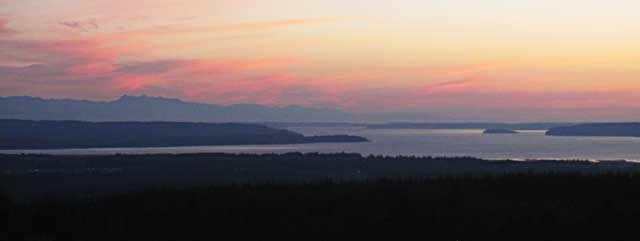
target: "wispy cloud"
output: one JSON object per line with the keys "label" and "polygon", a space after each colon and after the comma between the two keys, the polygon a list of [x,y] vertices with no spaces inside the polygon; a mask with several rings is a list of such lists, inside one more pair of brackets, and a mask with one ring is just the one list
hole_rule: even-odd
{"label": "wispy cloud", "polygon": [[85,32],[89,31],[98,30],[100,27],[96,19],[88,19],[90,20],[76,21],[63,21],[59,22],[60,25],[76,30]]}
{"label": "wispy cloud", "polygon": [[235,24],[219,26],[215,26],[208,29],[215,31],[227,30],[225,31],[233,30],[262,30],[283,27],[299,25],[315,24],[324,23],[332,23],[340,21],[346,18],[306,18],[304,19],[293,19],[277,21],[265,22],[253,23]]}
{"label": "wispy cloud", "polygon": [[446,94],[461,91],[469,90],[469,88],[473,83],[473,79],[465,79],[461,80],[457,80],[438,83],[430,85],[421,89],[420,94],[423,95],[427,95]]}
{"label": "wispy cloud", "polygon": [[472,64],[457,66],[441,68],[430,68],[429,71],[433,71],[435,73],[439,73],[449,75],[472,75],[490,71],[503,70],[512,67],[518,63],[514,61],[501,61],[499,62],[485,62],[476,64]]}
{"label": "wispy cloud", "polygon": [[312,24],[333,23],[346,19],[344,18],[305,18],[303,19],[294,19],[274,21],[264,22],[245,23],[209,26],[168,26],[149,29],[132,31],[117,33],[119,35],[123,35],[133,37],[137,36],[158,35],[185,34],[194,33],[192,34],[202,33],[228,31],[252,31],[267,30],[286,27]]}

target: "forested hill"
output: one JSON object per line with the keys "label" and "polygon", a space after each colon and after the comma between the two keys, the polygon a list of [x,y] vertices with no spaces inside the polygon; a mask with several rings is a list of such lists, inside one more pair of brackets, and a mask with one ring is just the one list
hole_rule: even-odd
{"label": "forested hill", "polygon": [[276,144],[312,143],[317,142],[358,142],[367,140],[360,137],[342,135],[334,136],[316,136],[306,137],[301,134],[286,130],[272,128],[255,124],[236,124],[232,123],[222,124],[174,122],[91,122],[69,121],[38,121],[16,120],[0,120],[0,149],[41,149],[74,148],[121,147],[157,147],[180,146],[223,145]]}
{"label": "forested hill", "polygon": [[608,136],[612,137],[616,136],[629,137],[640,137],[640,123],[593,123],[589,124],[584,124],[572,126],[562,127],[558,127],[550,129],[546,134],[553,136]]}

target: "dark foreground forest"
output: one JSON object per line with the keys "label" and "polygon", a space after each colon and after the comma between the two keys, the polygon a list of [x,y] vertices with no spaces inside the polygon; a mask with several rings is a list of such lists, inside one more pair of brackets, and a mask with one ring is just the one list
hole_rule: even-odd
{"label": "dark foreground forest", "polygon": [[158,187],[185,187],[268,181],[282,183],[296,183],[323,180],[327,178],[338,180],[365,180],[389,177],[479,176],[500,174],[545,173],[571,173],[592,174],[615,173],[633,173],[640,172],[640,163],[617,161],[592,162],[586,161],[511,161],[507,160],[491,161],[468,157],[413,157],[363,156],[359,154],[344,153],[330,154],[307,153],[269,154],[214,154],[169,154],[85,156],[79,155],[0,155],[0,188],[18,198],[28,198],[40,196],[67,196],[79,193],[89,193],[101,195],[117,192],[126,192]]}
{"label": "dark foreground forest", "polygon": [[346,182],[320,181],[304,184],[271,184],[214,186],[209,188],[163,189],[98,197],[89,196],[70,200],[40,200],[31,202],[3,203],[2,214],[8,216],[7,235],[4,240],[273,240],[627,240],[637,234],[637,225],[640,221],[640,178],[636,175],[516,174],[480,177],[469,177],[385,179]]}
{"label": "dark foreground forest", "polygon": [[488,161],[471,158],[430,158],[362,156],[355,154],[306,154],[292,153],[281,155],[242,155],[220,154],[79,156],[16,155],[0,155],[3,194],[0,215],[7,217],[7,225],[0,225],[2,240],[627,240],[635,235],[640,218],[640,180],[638,164],[623,162],[584,162],[538,161],[532,162]]}

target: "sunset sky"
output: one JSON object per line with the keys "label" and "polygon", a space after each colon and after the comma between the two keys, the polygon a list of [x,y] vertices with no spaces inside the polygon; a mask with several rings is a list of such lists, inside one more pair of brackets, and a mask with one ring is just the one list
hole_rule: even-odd
{"label": "sunset sky", "polygon": [[365,1],[329,0],[0,0],[0,96],[29,95],[50,98],[115,99],[124,94],[144,94],[217,104],[254,103],[268,105],[296,105],[339,108],[347,111],[363,113],[404,112],[425,113],[442,119],[461,120],[503,120],[514,121],[571,120],[640,121],[640,1],[628,0],[482,0],[369,0]]}

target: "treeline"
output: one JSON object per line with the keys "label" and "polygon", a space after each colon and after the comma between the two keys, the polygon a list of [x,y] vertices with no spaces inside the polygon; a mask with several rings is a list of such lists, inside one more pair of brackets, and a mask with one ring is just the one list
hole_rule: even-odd
{"label": "treeline", "polygon": [[108,193],[139,190],[160,186],[175,187],[187,187],[220,184],[272,181],[283,183],[297,183],[329,178],[340,180],[364,180],[387,177],[482,176],[486,175],[524,173],[574,173],[591,174],[614,173],[633,173],[640,172],[640,164],[621,161],[610,161],[597,163],[585,161],[491,161],[468,157],[413,157],[363,156],[359,154],[341,153],[334,154],[302,153],[282,154],[175,154],[86,156],[24,155],[0,155],[0,186],[15,197],[27,197],[47,195],[64,196],[76,193]]}
{"label": "treeline", "polygon": [[95,240],[322,240],[542,240],[627,240],[635,236],[640,217],[640,176],[631,174],[531,174],[522,174],[427,178],[387,178],[356,181],[340,181],[335,179],[293,184],[262,182],[257,184],[229,185],[182,189],[158,189],[99,197],[90,195],[64,200],[43,200],[27,202],[5,202],[7,221],[5,240]]}

